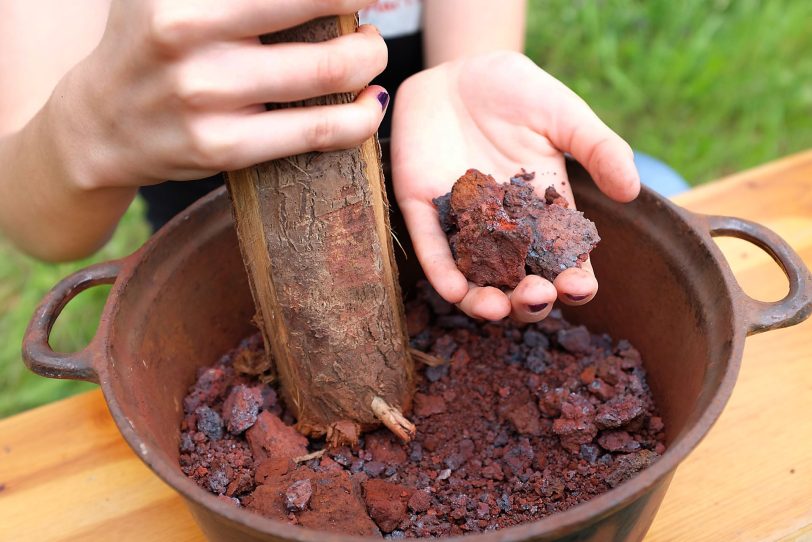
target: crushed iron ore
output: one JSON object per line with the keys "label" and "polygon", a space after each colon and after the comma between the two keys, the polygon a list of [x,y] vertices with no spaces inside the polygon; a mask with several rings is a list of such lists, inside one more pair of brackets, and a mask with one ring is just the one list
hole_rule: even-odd
{"label": "crushed iron ore", "polygon": [[343,448],[329,450],[322,457],[298,463],[292,459],[324,447],[324,441],[308,441],[291,427],[293,420],[270,387],[235,369],[233,360],[262,352],[261,336],[250,337],[201,374],[184,401],[186,415],[181,424],[180,459],[182,470],[202,487],[225,500],[273,518],[321,530],[361,535],[384,535],[389,538],[443,536],[485,531],[536,520],[569,508],[617,486],[657,460],[665,450],[664,426],[651,397],[639,353],[626,341],[595,334],[562,320],[557,310],[539,324],[483,323],[466,319],[424,286],[419,296],[406,305],[414,323],[410,327],[412,346],[447,361],[440,372],[426,367],[419,372],[412,419],[419,430],[414,441],[405,446],[383,429],[363,436],[357,449]]}

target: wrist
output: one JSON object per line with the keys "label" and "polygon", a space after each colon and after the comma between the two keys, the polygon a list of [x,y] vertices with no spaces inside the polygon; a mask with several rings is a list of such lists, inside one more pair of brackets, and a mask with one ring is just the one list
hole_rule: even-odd
{"label": "wrist", "polygon": [[[35,139],[47,146],[52,164],[66,190],[77,194],[102,191],[122,191],[121,185],[113,182],[116,178],[114,147],[100,128],[99,98],[93,96],[92,90],[81,73],[77,73],[82,69],[80,64],[63,77],[57,85],[48,101],[32,122],[31,128],[37,132]],[[128,193],[136,190],[128,187]]]}

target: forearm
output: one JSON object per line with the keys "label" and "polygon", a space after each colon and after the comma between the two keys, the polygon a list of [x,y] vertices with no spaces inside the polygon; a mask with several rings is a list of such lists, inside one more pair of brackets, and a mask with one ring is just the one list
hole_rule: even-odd
{"label": "forearm", "polygon": [[432,67],[444,62],[466,56],[498,50],[508,50],[522,52],[524,48],[526,9],[526,0],[506,0],[498,2],[491,0],[424,0],[424,38],[426,67]]}
{"label": "forearm", "polygon": [[19,131],[0,138],[0,230],[23,251],[43,260],[56,261],[75,259],[89,255],[105,243],[135,195],[137,189],[128,187],[102,188],[82,187],[81,151],[70,147],[75,143],[67,133],[56,109],[49,103]]}

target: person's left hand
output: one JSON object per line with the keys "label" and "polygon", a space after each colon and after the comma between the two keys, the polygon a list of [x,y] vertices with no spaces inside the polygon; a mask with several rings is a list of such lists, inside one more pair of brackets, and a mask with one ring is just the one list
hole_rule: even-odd
{"label": "person's left hand", "polygon": [[604,193],[618,201],[631,201],[639,193],[639,179],[630,146],[604,124],[578,96],[523,55],[517,53],[499,52],[446,63],[412,76],[400,86],[395,102],[392,136],[392,165],[396,198],[407,225],[418,258],[430,283],[445,300],[456,304],[468,315],[493,321],[509,316],[523,322],[539,321],[548,315],[556,298],[569,305],[581,305],[594,298],[598,285],[589,262],[561,273],[553,283],[530,274],[511,292],[470,284],[456,266],[432,199],[449,192],[454,182],[469,168],[476,168],[503,183],[523,168],[537,175],[532,183],[541,198],[546,187],[554,183],[556,190],[574,204],[565,169],[565,151],[584,165]]}

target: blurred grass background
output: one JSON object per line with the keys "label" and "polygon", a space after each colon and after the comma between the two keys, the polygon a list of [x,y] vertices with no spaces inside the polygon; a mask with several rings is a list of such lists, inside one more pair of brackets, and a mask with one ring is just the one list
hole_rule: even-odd
{"label": "blurred grass background", "polygon": [[[540,65],[579,93],[609,125],[639,150],[663,159],[694,185],[812,146],[812,60],[811,3],[794,0],[687,0],[682,2],[615,0],[530,0],[527,53]],[[91,259],[69,264],[51,265],[37,262],[17,252],[0,238],[0,388],[0,418],[90,388],[89,384],[40,378],[26,371],[20,359],[21,337],[36,304],[53,285],[72,272],[94,262],[121,257],[137,249],[149,236],[141,201],[135,201],[109,244]],[[74,351],[85,345],[93,335],[109,287],[97,287],[85,292],[69,304],[54,329],[52,343],[57,350]]]}
{"label": "blurred grass background", "polygon": [[530,0],[527,52],[536,62],[576,91],[614,129],[635,148],[667,162],[694,185],[812,146],[812,54],[812,3],[789,0],[686,0],[681,2],[616,0]]}

